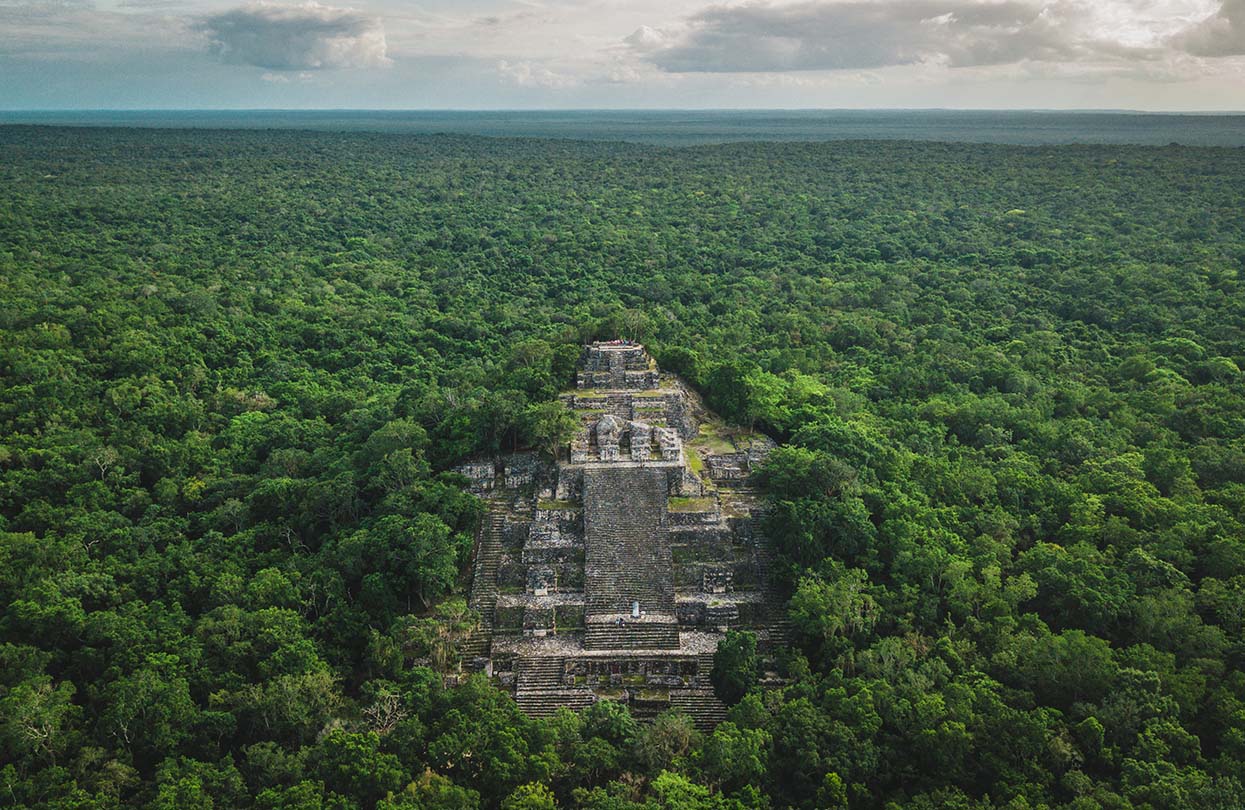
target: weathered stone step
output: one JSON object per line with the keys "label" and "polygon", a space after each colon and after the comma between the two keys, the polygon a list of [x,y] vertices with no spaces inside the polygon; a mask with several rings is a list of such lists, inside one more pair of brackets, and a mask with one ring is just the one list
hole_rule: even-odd
{"label": "weathered stone step", "polygon": [[520,709],[530,717],[550,717],[560,708],[565,707],[574,711],[578,711],[596,702],[598,697],[591,691],[586,689],[545,689],[543,690],[520,690],[516,692],[515,699]]}
{"label": "weathered stone step", "polygon": [[709,690],[686,691],[680,690],[670,692],[670,700],[671,708],[679,708],[691,716],[697,727],[703,730],[709,730],[727,718],[728,708]]}
{"label": "weathered stone step", "polygon": [[517,659],[515,665],[517,679],[516,686],[519,691],[562,689],[565,675],[564,658],[560,656],[540,657],[523,656]]}
{"label": "weathered stone step", "polygon": [[790,619],[783,618],[779,619],[771,620],[767,627],[769,644],[775,649],[788,646],[792,644],[795,636],[795,629],[793,624]]}
{"label": "weathered stone step", "polygon": [[625,624],[621,626],[611,623],[590,623],[585,626],[584,647],[589,650],[625,649],[676,649],[679,645],[679,629],[676,622],[666,623],[656,623],[649,622]]}
{"label": "weathered stone step", "polygon": [[712,689],[711,675],[714,665],[714,653],[705,653],[697,656],[698,669],[697,680],[700,686],[708,689]]}
{"label": "weathered stone step", "polygon": [[473,568],[473,576],[468,601],[469,606],[480,615],[480,627],[461,644],[460,655],[469,663],[476,659],[489,656],[495,607],[498,593],[497,574],[502,553],[502,540],[506,519],[500,504],[491,503],[489,514],[481,526],[477,543]]}
{"label": "weathered stone step", "polygon": [[591,469],[584,473],[585,580],[586,615],[629,613],[633,602],[639,602],[642,609],[650,613],[674,613],[673,561],[668,540],[662,530],[667,502],[666,474],[662,469],[636,468]]}

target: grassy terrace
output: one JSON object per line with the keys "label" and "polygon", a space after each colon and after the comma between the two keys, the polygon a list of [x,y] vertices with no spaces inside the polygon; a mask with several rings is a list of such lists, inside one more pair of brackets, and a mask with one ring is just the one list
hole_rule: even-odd
{"label": "grassy terrace", "polygon": [[578,510],[582,508],[580,504],[576,502],[567,500],[540,500],[536,507],[541,510]]}
{"label": "grassy terrace", "polygon": [[698,498],[688,497],[672,497],[668,499],[668,509],[672,512],[686,513],[705,512],[712,511],[716,506],[716,499],[712,497],[702,497]]}
{"label": "grassy terrace", "polygon": [[[626,392],[635,398],[660,398],[675,391],[674,387],[660,387],[656,389],[632,390]],[[611,389],[573,389],[564,392],[564,395],[568,394],[572,394],[579,397],[585,397],[604,396],[615,392]]]}
{"label": "grassy terrace", "polygon": [[689,447],[706,450],[714,454],[723,454],[736,452],[737,448],[729,433],[729,429],[724,424],[712,422],[705,422],[700,425],[698,436],[687,443]]}
{"label": "grassy terrace", "polygon": [[[695,475],[703,479],[703,473],[704,465],[703,460],[699,454],[690,445],[685,448],[685,456],[688,466]],[[707,486],[709,481],[705,481]]]}

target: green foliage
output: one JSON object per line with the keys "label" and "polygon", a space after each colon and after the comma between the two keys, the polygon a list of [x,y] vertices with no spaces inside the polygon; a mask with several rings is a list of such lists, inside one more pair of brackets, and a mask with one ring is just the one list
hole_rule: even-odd
{"label": "green foliage", "polygon": [[[602,808],[1219,808],[1245,805],[1245,600],[1245,291],[1242,150],[1076,146],[1032,148],[922,143],[741,144],[674,149],[615,144],[290,132],[86,130],[0,127],[0,803],[16,808],[496,808],[504,802]],[[572,427],[553,397],[571,383],[581,342],[621,336],[640,338],[736,424],[760,426],[783,442],[761,476],[778,585],[787,594],[796,645],[774,660],[785,685],[760,693],[748,642],[733,636],[730,722],[700,736],[676,713],[642,725],[614,702],[537,722],[479,677],[445,687],[474,621],[459,597],[480,507],[448,469],[470,454],[560,446]]]}
{"label": "green foliage", "polygon": [[539,783],[528,783],[519,787],[503,800],[501,804],[501,810],[553,810],[556,806],[553,794],[548,787]]}
{"label": "green foliage", "polygon": [[344,796],[353,797],[366,806],[372,806],[380,799],[400,787],[405,774],[397,756],[380,751],[381,739],[376,733],[349,733],[336,728],[316,745],[309,756],[309,769],[328,789]]}
{"label": "green foliage", "polygon": [[719,643],[714,655],[711,679],[716,695],[729,706],[734,704],[758,684],[761,663],[757,653],[757,641],[755,633],[728,631],[725,636]]}
{"label": "green foliage", "polygon": [[480,803],[479,795],[476,791],[456,785],[450,780],[427,769],[417,780],[411,783],[397,797],[391,795],[377,804],[377,810],[478,810]]}
{"label": "green foliage", "polygon": [[529,407],[522,417],[523,432],[530,442],[541,449],[548,457],[556,459],[559,448],[568,443],[579,427],[579,423],[574,413],[566,408],[562,402],[543,402]]}

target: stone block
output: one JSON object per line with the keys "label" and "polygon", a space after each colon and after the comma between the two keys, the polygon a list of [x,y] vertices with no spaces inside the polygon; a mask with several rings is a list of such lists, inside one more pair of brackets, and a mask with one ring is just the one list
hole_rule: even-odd
{"label": "stone block", "polygon": [[496,477],[495,463],[491,460],[479,460],[465,463],[456,467],[454,471],[463,475],[470,480],[469,489],[475,494],[485,494],[490,492],[494,489]]}
{"label": "stone block", "polygon": [[689,626],[696,626],[702,624],[704,619],[704,603],[699,601],[680,601],[676,607],[676,615],[680,625]]}
{"label": "stone block", "polygon": [[706,625],[722,627],[737,624],[739,619],[739,612],[737,606],[733,604],[716,604],[710,603],[706,605],[704,621]]}
{"label": "stone block", "polygon": [[702,574],[702,589],[704,593],[721,594],[728,593],[732,589],[733,579],[733,572],[725,569],[705,569]]}
{"label": "stone block", "polygon": [[495,609],[494,622],[495,627],[500,630],[517,631],[522,628],[524,619],[524,608],[521,606],[511,606],[507,607],[499,606]]}
{"label": "stone block", "polygon": [[561,629],[570,629],[582,627],[584,622],[584,606],[581,604],[564,604],[556,606],[555,611],[556,624]]}
{"label": "stone block", "polygon": [[533,565],[528,568],[527,577],[527,591],[536,596],[545,596],[552,590],[556,590],[557,584],[554,569],[547,565]]}
{"label": "stone block", "polygon": [[544,636],[555,628],[555,613],[551,607],[537,606],[528,606],[523,612],[523,635]]}

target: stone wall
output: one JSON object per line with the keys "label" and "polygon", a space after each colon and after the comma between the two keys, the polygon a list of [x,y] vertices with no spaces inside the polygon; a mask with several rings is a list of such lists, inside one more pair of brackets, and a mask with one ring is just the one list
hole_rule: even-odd
{"label": "stone wall", "polygon": [[764,647],[775,606],[763,589],[769,556],[755,541],[756,502],[748,481],[773,446],[769,439],[729,436],[735,452],[707,452],[720,447],[719,432],[690,448],[684,444],[697,438],[705,406],[674,377],[662,376],[641,345],[610,342],[585,347],[577,391],[562,394],[562,402],[579,417],[579,429],[557,464],[529,452],[461,465],[472,491],[490,499],[490,516],[479,547],[488,549],[488,580],[492,585],[485,625],[484,667],[499,685],[513,690],[520,709],[535,716],[547,716],[561,706],[576,710],[599,699],[623,700],[642,719],[674,705],[690,713],[702,729],[726,717],[726,709],[713,695],[708,679],[714,647],[726,628],[758,629]]}

